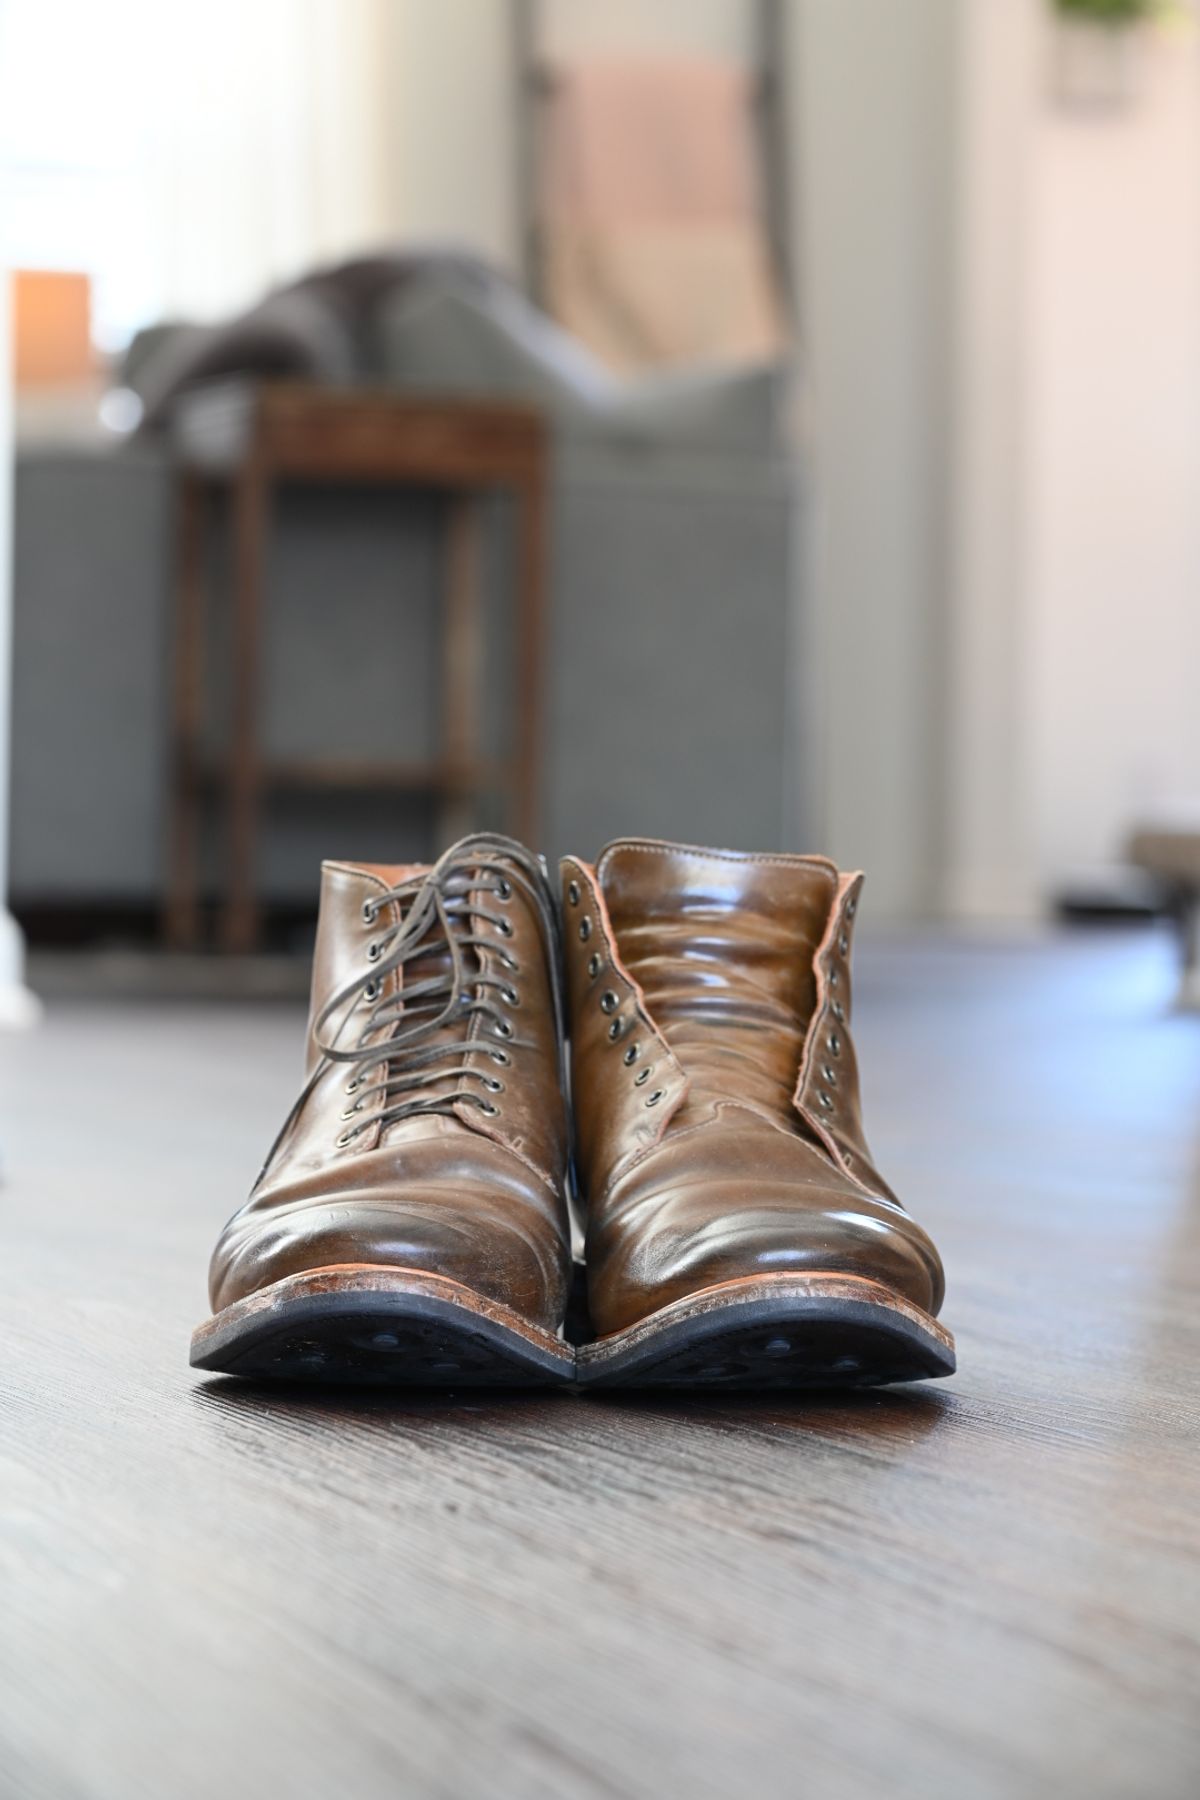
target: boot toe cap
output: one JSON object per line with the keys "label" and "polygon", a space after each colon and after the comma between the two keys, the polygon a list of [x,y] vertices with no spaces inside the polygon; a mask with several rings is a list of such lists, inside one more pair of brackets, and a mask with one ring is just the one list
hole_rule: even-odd
{"label": "boot toe cap", "polygon": [[588,1243],[593,1319],[600,1332],[617,1331],[660,1308],[722,1282],[768,1275],[835,1273],[860,1276],[880,1283],[934,1315],[943,1295],[942,1265],[932,1241],[901,1208],[889,1200],[839,1191],[760,1182],[732,1187],[707,1182],[700,1190],[665,1196],[651,1209],[612,1216]]}
{"label": "boot toe cap", "polygon": [[216,1249],[210,1273],[210,1294],[214,1312],[285,1277],[341,1265],[367,1265],[437,1274],[554,1329],[565,1305],[567,1248],[549,1205],[532,1193],[514,1192],[511,1184],[496,1191],[486,1180],[454,1178],[374,1182],[337,1192],[275,1192],[267,1205],[253,1202],[231,1221]]}

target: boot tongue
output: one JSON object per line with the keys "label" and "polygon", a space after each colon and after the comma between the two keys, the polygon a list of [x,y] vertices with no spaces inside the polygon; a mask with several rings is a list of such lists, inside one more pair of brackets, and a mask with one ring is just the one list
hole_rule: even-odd
{"label": "boot tongue", "polygon": [[815,1006],[814,956],[826,927],[838,884],[835,868],[820,858],[753,856],[637,841],[615,843],[602,855],[597,872],[622,961],[645,993],[648,1010],[692,1080],[693,1090],[756,1101],[792,1119],[792,1097],[807,1027]]}

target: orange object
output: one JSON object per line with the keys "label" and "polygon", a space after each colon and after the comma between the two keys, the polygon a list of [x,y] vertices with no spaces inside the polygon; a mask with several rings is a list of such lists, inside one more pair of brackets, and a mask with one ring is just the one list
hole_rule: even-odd
{"label": "orange object", "polygon": [[95,362],[90,333],[91,293],[90,277],[76,272],[18,270],[12,275],[13,329],[15,356],[15,379],[18,390],[86,382],[94,374]]}

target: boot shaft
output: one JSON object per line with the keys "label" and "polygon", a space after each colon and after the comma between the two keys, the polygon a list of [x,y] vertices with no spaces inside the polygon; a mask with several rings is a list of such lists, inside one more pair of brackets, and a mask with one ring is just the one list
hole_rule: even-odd
{"label": "boot shaft", "polygon": [[[467,840],[437,866],[324,863],[307,1032],[307,1068],[311,1086],[297,1128],[310,1144],[315,1126],[325,1138],[332,1108],[341,1152],[360,1151],[456,1123],[503,1141],[558,1182],[565,1164],[567,1133],[562,1087],[561,1003],[558,998],[558,945],[552,897],[541,871],[531,877],[532,859],[504,840]],[[386,1079],[394,1085],[388,1101],[437,1107],[371,1126],[359,1122],[389,1108],[373,1100],[354,1116],[355,1046],[376,1050],[397,1037],[396,1056],[363,1073],[361,1092],[369,1096]],[[434,887],[444,889],[440,908],[430,895]]]}
{"label": "boot shaft", "polygon": [[872,1192],[890,1192],[871,1164],[861,1122],[856,1061],[849,1031],[849,951],[862,877],[841,874],[823,857],[743,854],[629,839],[609,846],[594,869],[571,858],[563,863],[564,928],[576,1135],[584,1186],[596,1193],[625,1160],[731,1101],[812,1140],[833,1163]]}

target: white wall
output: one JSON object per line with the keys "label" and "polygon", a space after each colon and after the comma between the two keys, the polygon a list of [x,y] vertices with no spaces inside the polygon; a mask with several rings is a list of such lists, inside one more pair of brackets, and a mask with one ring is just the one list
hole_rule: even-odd
{"label": "white wall", "polygon": [[818,846],[847,866],[867,868],[874,915],[924,913],[940,903],[944,774],[942,757],[947,433],[952,344],[953,171],[955,146],[955,0],[793,0],[789,55],[796,133],[793,182],[804,360],[810,389],[812,473],[815,479],[812,658],[805,680],[808,707],[819,719],[807,783]]}
{"label": "white wall", "polygon": [[1089,115],[1046,104],[1039,121],[1029,280],[1029,527],[1031,751],[1037,774],[1032,800],[1037,884],[1048,891],[1074,870],[1112,862],[1134,815],[1164,797],[1184,792],[1200,802],[1200,41],[1191,33],[1163,32],[1148,42],[1142,94],[1129,110]]}
{"label": "white wall", "polygon": [[959,919],[1027,919],[1038,910],[1031,841],[1031,803],[1035,768],[1030,741],[1027,445],[1030,379],[1027,307],[1030,208],[1035,187],[1037,127],[1042,113],[1047,0],[965,0],[958,16],[951,415],[943,491],[949,532],[946,590],[945,696],[941,911]]}
{"label": "white wall", "polygon": [[389,0],[389,30],[384,77],[390,126],[389,151],[393,186],[389,210],[395,235],[408,240],[449,241],[468,246],[499,265],[514,270],[520,266],[520,223],[517,190],[517,152],[510,6],[493,0]]}

